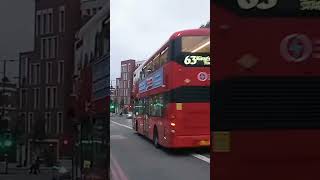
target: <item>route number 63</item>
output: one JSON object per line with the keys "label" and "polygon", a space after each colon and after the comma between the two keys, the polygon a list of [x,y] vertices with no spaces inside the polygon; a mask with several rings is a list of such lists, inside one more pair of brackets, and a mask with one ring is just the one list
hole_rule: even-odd
{"label": "route number 63", "polygon": [[261,10],[266,10],[272,8],[277,5],[278,1],[279,0],[268,0],[261,2],[260,1],[262,0],[237,0],[238,2],[238,6],[239,4],[240,8],[248,10],[248,9],[252,9],[252,8],[256,7]]}

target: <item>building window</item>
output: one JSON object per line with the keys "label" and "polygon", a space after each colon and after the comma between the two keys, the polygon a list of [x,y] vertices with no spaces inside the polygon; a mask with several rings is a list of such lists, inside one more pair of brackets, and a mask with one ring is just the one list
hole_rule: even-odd
{"label": "building window", "polygon": [[33,91],[34,95],[33,93],[34,97],[34,109],[36,109],[40,107],[40,89],[38,88],[34,88]]}
{"label": "building window", "polygon": [[41,51],[41,59],[45,59],[46,57],[46,40],[44,37],[41,42],[41,49],[40,47]]}
{"label": "building window", "polygon": [[27,89],[21,89],[20,94],[21,92],[20,98],[21,96],[20,101],[20,106],[21,108],[26,107],[27,103]]}
{"label": "building window", "polygon": [[34,95],[34,109],[36,109],[40,107],[40,89],[39,88],[35,88],[33,89]]}
{"label": "building window", "polygon": [[123,81],[124,83],[124,88],[128,88],[127,85],[127,81]]}
{"label": "building window", "polygon": [[41,43],[41,59],[54,58],[57,56],[57,37],[48,37],[46,38],[42,38]]}
{"label": "building window", "polygon": [[43,13],[43,34],[47,33],[47,24],[48,23],[47,19],[48,21],[47,16],[49,16],[45,13],[44,15]]}
{"label": "building window", "polygon": [[89,16],[91,16],[91,10],[90,9],[86,9],[86,14]]}
{"label": "building window", "polygon": [[35,72],[36,70],[35,75],[36,83],[39,84],[40,82],[40,72],[41,74],[40,69],[40,64],[39,63],[34,66],[36,66],[35,70],[36,68]]}
{"label": "building window", "polygon": [[33,126],[34,121],[33,123],[34,120],[33,117],[33,113],[31,112],[30,111],[28,119],[28,123],[27,132],[30,133]]}
{"label": "building window", "polygon": [[122,66],[122,72],[127,72],[127,65],[125,64],[123,65]]}
{"label": "building window", "polygon": [[36,35],[42,34],[41,33],[41,11],[37,11],[36,15],[37,13],[36,18]]}
{"label": "building window", "polygon": [[45,130],[46,134],[52,133],[51,132],[51,113],[50,112],[46,112],[45,115]]}
{"label": "building window", "polygon": [[41,11],[40,16],[40,25],[39,23],[40,29],[40,34],[44,34],[44,26],[45,22],[44,24],[45,20],[44,22],[44,16],[43,11]]}
{"label": "building window", "polygon": [[58,112],[57,115],[57,133],[63,133],[63,116],[62,112]]}
{"label": "building window", "polygon": [[58,83],[59,83],[63,82],[64,76],[64,62],[63,61],[59,61],[58,64],[58,76],[57,80],[58,78]]}
{"label": "building window", "polygon": [[47,62],[46,75],[46,83],[50,83],[52,80],[52,62]]}
{"label": "building window", "polygon": [[54,108],[57,106],[57,89],[58,88],[54,87],[52,89],[52,99],[51,103],[52,101],[51,107]]}
{"label": "building window", "polygon": [[48,87],[47,86],[46,91],[45,106],[47,108],[49,108],[51,104],[51,89],[52,88]]}
{"label": "building window", "polygon": [[47,13],[46,16],[46,34],[50,32],[50,26],[51,22],[50,13]]}
{"label": "building window", "polygon": [[123,80],[126,80],[124,81],[128,80],[128,73],[122,73]]}
{"label": "building window", "polygon": [[97,9],[95,8],[93,8],[93,14],[94,16],[97,12]]}
{"label": "building window", "polygon": [[23,131],[25,134],[28,130],[28,118],[25,112],[21,112],[20,114],[21,120],[23,124]]}
{"label": "building window", "polygon": [[51,41],[52,45],[51,43],[51,50],[50,48],[51,54],[51,58],[55,58],[56,56],[56,48],[55,50],[56,46],[56,38],[52,38],[52,43]]}
{"label": "building window", "polygon": [[52,33],[53,33],[53,9],[50,9],[49,12],[49,32]]}
{"label": "building window", "polygon": [[36,82],[36,76],[35,78],[36,74],[35,64],[31,64],[31,84],[35,84]]}
{"label": "building window", "polygon": [[59,9],[59,32],[64,32],[65,30],[65,10],[64,6],[61,6]]}
{"label": "building window", "polygon": [[53,48],[54,56],[55,57],[59,56],[58,55],[58,40],[56,36],[53,41],[54,44],[53,45],[54,50]]}
{"label": "building window", "polygon": [[52,52],[52,39],[50,38],[48,38],[48,47],[47,54],[48,52],[47,56],[48,58],[52,58],[53,53]]}
{"label": "building window", "polygon": [[20,68],[21,70],[20,75],[21,73],[20,77],[21,75],[20,82],[22,84],[24,84],[27,78],[28,72],[28,57],[24,57],[26,58],[21,58]]}

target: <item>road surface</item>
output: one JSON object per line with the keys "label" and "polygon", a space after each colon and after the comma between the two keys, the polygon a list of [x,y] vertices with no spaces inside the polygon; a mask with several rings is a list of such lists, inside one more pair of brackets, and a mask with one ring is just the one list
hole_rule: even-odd
{"label": "road surface", "polygon": [[110,128],[111,132],[110,136],[111,144],[111,168],[112,180],[181,180],[210,180],[210,159],[209,150],[186,150],[174,152],[155,148],[152,143],[145,138],[136,134],[132,129],[131,120],[124,117],[114,116],[111,117]]}

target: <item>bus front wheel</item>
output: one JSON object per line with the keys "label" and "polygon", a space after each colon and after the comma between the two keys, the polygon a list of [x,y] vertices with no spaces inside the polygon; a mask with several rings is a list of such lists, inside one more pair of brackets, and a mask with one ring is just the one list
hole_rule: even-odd
{"label": "bus front wheel", "polygon": [[155,128],[153,135],[153,143],[156,148],[159,148],[160,146],[158,141],[159,139],[158,140],[158,135],[157,128]]}

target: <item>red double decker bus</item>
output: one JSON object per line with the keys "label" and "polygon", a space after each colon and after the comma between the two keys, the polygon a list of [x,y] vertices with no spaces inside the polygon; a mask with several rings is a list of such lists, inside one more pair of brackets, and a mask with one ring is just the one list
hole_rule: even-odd
{"label": "red double decker bus", "polygon": [[261,180],[280,179],[284,180],[309,179],[320,179],[318,169],[320,162],[320,73],[320,33],[319,28],[320,2],[309,0],[235,0],[231,1],[221,0],[215,0],[212,6],[213,30],[213,40],[215,44],[213,50],[216,60],[213,67],[215,73],[213,81],[213,107],[211,128],[213,132],[212,142],[213,146],[212,154],[211,178],[217,180],[228,180],[241,179],[250,180],[257,179]]}
{"label": "red double decker bus", "polygon": [[156,147],[161,146],[169,148],[199,147],[210,145],[210,105],[209,101],[210,89],[210,30],[202,27],[201,29],[185,30],[174,33],[166,43],[148,60],[137,69],[134,74],[134,108],[133,127],[138,133],[147,137],[153,141]]}

